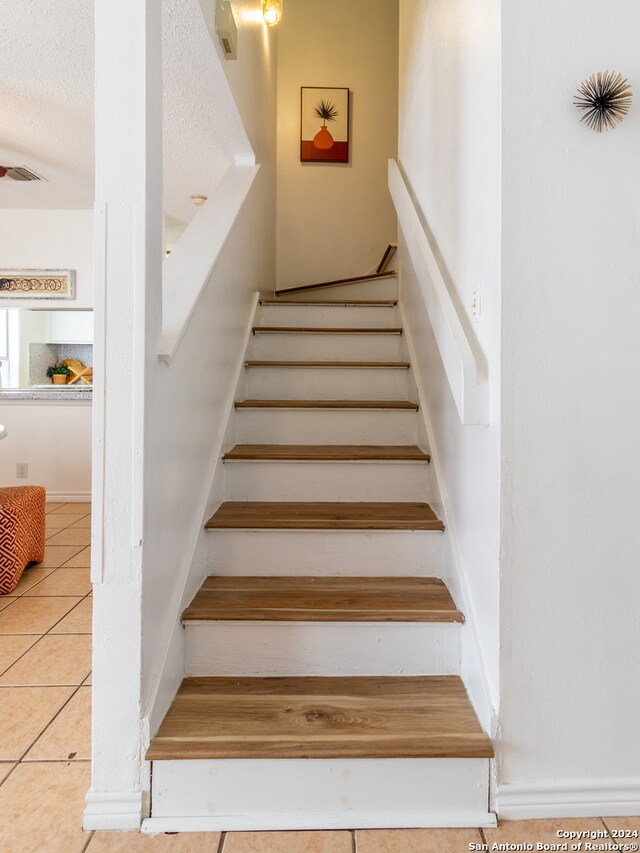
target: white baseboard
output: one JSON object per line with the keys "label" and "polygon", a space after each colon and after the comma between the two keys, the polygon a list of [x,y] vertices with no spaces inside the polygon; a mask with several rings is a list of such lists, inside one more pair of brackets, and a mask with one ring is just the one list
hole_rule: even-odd
{"label": "white baseboard", "polygon": [[90,502],[92,498],[92,494],[91,491],[86,492],[68,493],[55,492],[47,490],[46,500],[52,502]]}
{"label": "white baseboard", "polygon": [[142,819],[143,792],[98,792],[88,791],[85,800],[85,809],[83,819],[83,827],[84,831],[103,830],[139,830]]}
{"label": "white baseboard", "polygon": [[629,779],[609,779],[582,781],[553,781],[531,784],[503,784],[498,787],[497,796],[497,809],[500,819],[509,820],[586,817],[640,816],[640,777]]}
{"label": "white baseboard", "polygon": [[149,818],[143,821],[142,832],[146,834],[154,834],[170,832],[200,832],[225,831],[229,832],[258,831],[377,829],[436,828],[462,828],[495,827],[497,822],[494,814],[483,812],[452,812],[429,813],[408,811],[388,815],[377,813],[353,811],[348,813],[307,814],[301,813],[239,816],[201,817]]}

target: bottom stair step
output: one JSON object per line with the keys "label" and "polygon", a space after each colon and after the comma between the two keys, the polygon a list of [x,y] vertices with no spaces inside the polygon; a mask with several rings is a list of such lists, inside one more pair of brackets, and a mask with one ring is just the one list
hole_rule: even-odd
{"label": "bottom stair step", "polygon": [[261,759],[402,758],[491,758],[494,754],[490,739],[483,732],[460,679],[456,676],[417,677],[189,678],[184,680],[146,755],[146,760]]}

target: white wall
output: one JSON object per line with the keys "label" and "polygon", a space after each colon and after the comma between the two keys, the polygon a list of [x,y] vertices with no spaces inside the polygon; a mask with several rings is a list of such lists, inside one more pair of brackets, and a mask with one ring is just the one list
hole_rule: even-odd
{"label": "white wall", "polygon": [[[278,27],[278,155],[277,278],[279,287],[368,273],[376,266],[388,242],[396,239],[396,220],[386,188],[387,159],[396,156],[397,144],[398,4],[397,0],[327,0],[319,5],[315,0],[298,0],[285,4],[283,20]],[[350,164],[300,163],[300,86],[348,87],[352,91]]]}
{"label": "white wall", "polygon": [[[461,426],[404,241],[400,234],[401,291],[428,398],[432,450],[438,461],[443,506],[458,572],[468,591],[468,600],[493,704],[498,704],[499,448],[500,329],[500,59],[499,54],[500,12],[498,0],[400,0],[399,162],[468,333],[488,375],[491,400],[490,427]],[[479,321],[471,324],[472,292],[481,289],[482,309]]]}
{"label": "white wall", "polygon": [[[640,314],[639,104],[640,57],[637,50],[638,6],[634,0],[621,0],[604,17],[598,4],[542,2],[532,4],[503,4],[503,370],[502,689],[502,742],[499,775],[502,783],[540,784],[549,792],[562,780],[574,780],[601,790],[603,781],[614,777],[634,787],[635,810],[640,807],[640,743],[638,721],[640,702],[640,631],[638,622],[640,531],[640,466],[638,459],[640,403],[638,318]],[[578,83],[592,72],[619,69],[633,84],[637,100],[620,128],[600,135],[579,124],[580,115],[571,102]]]}
{"label": "white wall", "polygon": [[2,307],[77,308],[93,308],[93,210],[18,210],[0,209],[0,231],[2,238],[0,253],[0,267],[4,269],[76,269],[76,300],[2,300]]}
{"label": "white wall", "polygon": [[[82,401],[68,401],[60,403],[52,401],[26,402],[0,399],[0,421],[9,431],[0,448],[0,483],[3,487],[34,484],[45,486],[49,500],[89,500],[91,493],[91,403]],[[16,479],[16,467],[17,463],[29,463],[29,478]]]}

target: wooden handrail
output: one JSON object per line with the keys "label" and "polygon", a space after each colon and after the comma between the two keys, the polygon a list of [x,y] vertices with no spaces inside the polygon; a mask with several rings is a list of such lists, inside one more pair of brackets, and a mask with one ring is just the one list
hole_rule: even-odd
{"label": "wooden handrail", "polygon": [[377,268],[375,273],[379,274],[383,273],[387,268],[392,259],[397,251],[398,245],[396,242],[389,243]]}
{"label": "wooden handrail", "polygon": [[418,283],[460,419],[462,425],[485,425],[489,423],[489,390],[488,383],[451,296],[419,215],[406,183],[395,160],[389,160],[389,187],[407,249],[417,277]]}
{"label": "wooden handrail", "polygon": [[324,282],[298,286],[293,288],[280,289],[275,291],[276,296],[328,287],[333,287],[342,285],[362,282],[379,279],[395,277],[397,272],[391,271],[389,272],[376,272],[366,275]]}

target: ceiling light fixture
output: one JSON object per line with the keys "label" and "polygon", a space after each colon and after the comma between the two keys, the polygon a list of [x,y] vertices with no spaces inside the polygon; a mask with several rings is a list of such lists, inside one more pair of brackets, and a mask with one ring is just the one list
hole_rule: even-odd
{"label": "ceiling light fixture", "polygon": [[198,207],[203,207],[209,197],[202,195],[195,195],[191,196],[191,200],[194,205]]}
{"label": "ceiling light fixture", "polygon": [[263,0],[263,18],[266,24],[270,26],[275,26],[281,21],[283,12],[283,0]]}

